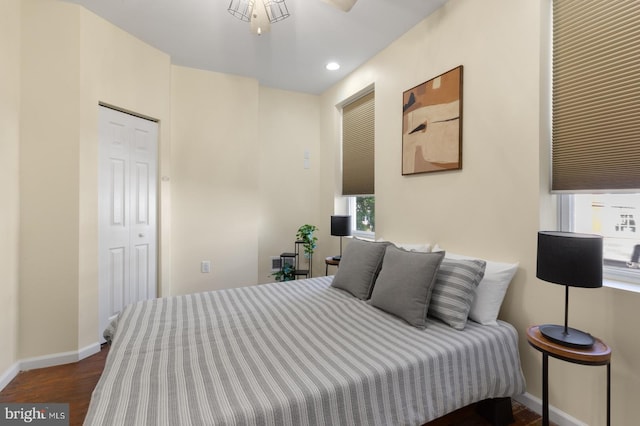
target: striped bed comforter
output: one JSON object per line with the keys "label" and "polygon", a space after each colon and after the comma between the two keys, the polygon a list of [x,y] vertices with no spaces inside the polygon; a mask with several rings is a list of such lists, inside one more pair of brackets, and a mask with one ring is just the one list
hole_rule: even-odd
{"label": "striped bed comforter", "polygon": [[125,308],[111,328],[112,344],[103,374],[93,393],[85,425],[419,425],[459,408],[487,398],[511,396],[524,392],[525,386],[521,370],[515,329],[503,321],[496,327],[469,322],[464,331],[457,331],[436,320],[429,320],[425,330],[419,330],[347,293],[330,287],[332,277],[322,277],[143,301]]}

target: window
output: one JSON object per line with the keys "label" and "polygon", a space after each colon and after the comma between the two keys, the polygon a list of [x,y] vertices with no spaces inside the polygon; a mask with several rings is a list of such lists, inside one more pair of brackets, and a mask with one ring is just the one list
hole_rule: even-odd
{"label": "window", "polygon": [[603,236],[604,275],[606,279],[630,282],[640,284],[640,194],[566,194],[561,196],[561,217],[562,229],[566,231],[598,234]]}
{"label": "window", "polygon": [[362,95],[358,95],[344,105],[342,111],[342,195],[347,197],[349,213],[352,218],[352,235],[370,239],[375,238],[375,175],[375,161],[374,157],[375,147],[375,92],[368,88]]}
{"label": "window", "polygon": [[375,239],[375,196],[357,196],[355,197],[349,197],[349,213],[352,218],[352,235],[371,239]]}
{"label": "window", "polygon": [[637,46],[640,39],[640,8],[637,2],[578,2],[567,0],[553,0],[552,153],[552,190],[560,192],[560,230],[600,234],[604,237],[603,256],[605,279],[640,284],[639,260],[640,252],[640,175],[637,170],[640,159],[640,146],[637,142],[638,124],[640,120],[640,50]]}

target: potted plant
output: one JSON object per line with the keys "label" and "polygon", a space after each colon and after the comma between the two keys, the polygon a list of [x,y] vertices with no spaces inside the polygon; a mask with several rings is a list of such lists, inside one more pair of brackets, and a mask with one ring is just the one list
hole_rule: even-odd
{"label": "potted plant", "polygon": [[318,229],[315,225],[303,224],[298,230],[296,234],[296,240],[303,242],[303,246],[304,252],[306,258],[310,258],[313,253],[316,247],[317,239],[313,234]]}
{"label": "potted plant", "polygon": [[289,281],[295,279],[295,265],[287,263],[285,263],[281,270],[277,271],[272,274],[277,281]]}

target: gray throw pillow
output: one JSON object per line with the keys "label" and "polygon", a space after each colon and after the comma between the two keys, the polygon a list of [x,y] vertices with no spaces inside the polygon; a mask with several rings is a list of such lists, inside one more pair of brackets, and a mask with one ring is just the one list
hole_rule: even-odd
{"label": "gray throw pillow", "polygon": [[443,261],[437,274],[428,314],[443,321],[452,327],[459,330],[464,329],[475,295],[476,289],[484,274],[486,262],[481,260],[456,260],[447,258]]}
{"label": "gray throw pillow", "polygon": [[376,307],[394,315],[419,328],[425,328],[428,307],[436,274],[444,256],[443,252],[433,253],[409,252],[390,245],[386,250],[381,270],[375,284],[370,303]]}
{"label": "gray throw pillow", "polygon": [[388,243],[379,243],[353,239],[345,248],[337,271],[332,283],[333,287],[345,290],[360,299],[365,300],[369,299],[374,284],[380,270],[385,251]]}

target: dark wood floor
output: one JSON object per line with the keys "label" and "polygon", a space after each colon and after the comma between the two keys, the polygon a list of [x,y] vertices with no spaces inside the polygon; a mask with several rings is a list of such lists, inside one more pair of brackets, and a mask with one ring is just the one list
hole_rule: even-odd
{"label": "dark wood floor", "polygon": [[[9,403],[13,402],[24,403],[69,403],[70,409],[70,425],[82,425],[87,412],[91,394],[102,372],[108,351],[108,346],[104,346],[100,352],[77,363],[22,372],[0,393],[0,402]],[[423,426],[491,426],[488,422],[475,413],[474,407],[468,407],[457,411],[437,420],[430,422]],[[536,426],[541,424],[541,417],[514,401],[513,406],[514,416],[517,420],[512,426]]]}
{"label": "dark wood floor", "polygon": [[0,402],[11,403],[68,403],[70,411],[70,425],[82,425],[87,412],[91,394],[102,372],[108,352],[108,346],[104,345],[100,352],[79,362],[52,367],[37,369],[19,373],[14,379],[0,394]]}
{"label": "dark wood floor", "polygon": [[[491,424],[475,412],[475,406],[469,406],[449,414],[441,418],[428,423],[422,426],[491,426]],[[513,413],[515,421],[511,426],[539,426],[543,423],[541,417],[537,414],[531,411],[521,404],[512,400],[513,409]],[[551,423],[552,426],[556,426],[555,424]]]}

